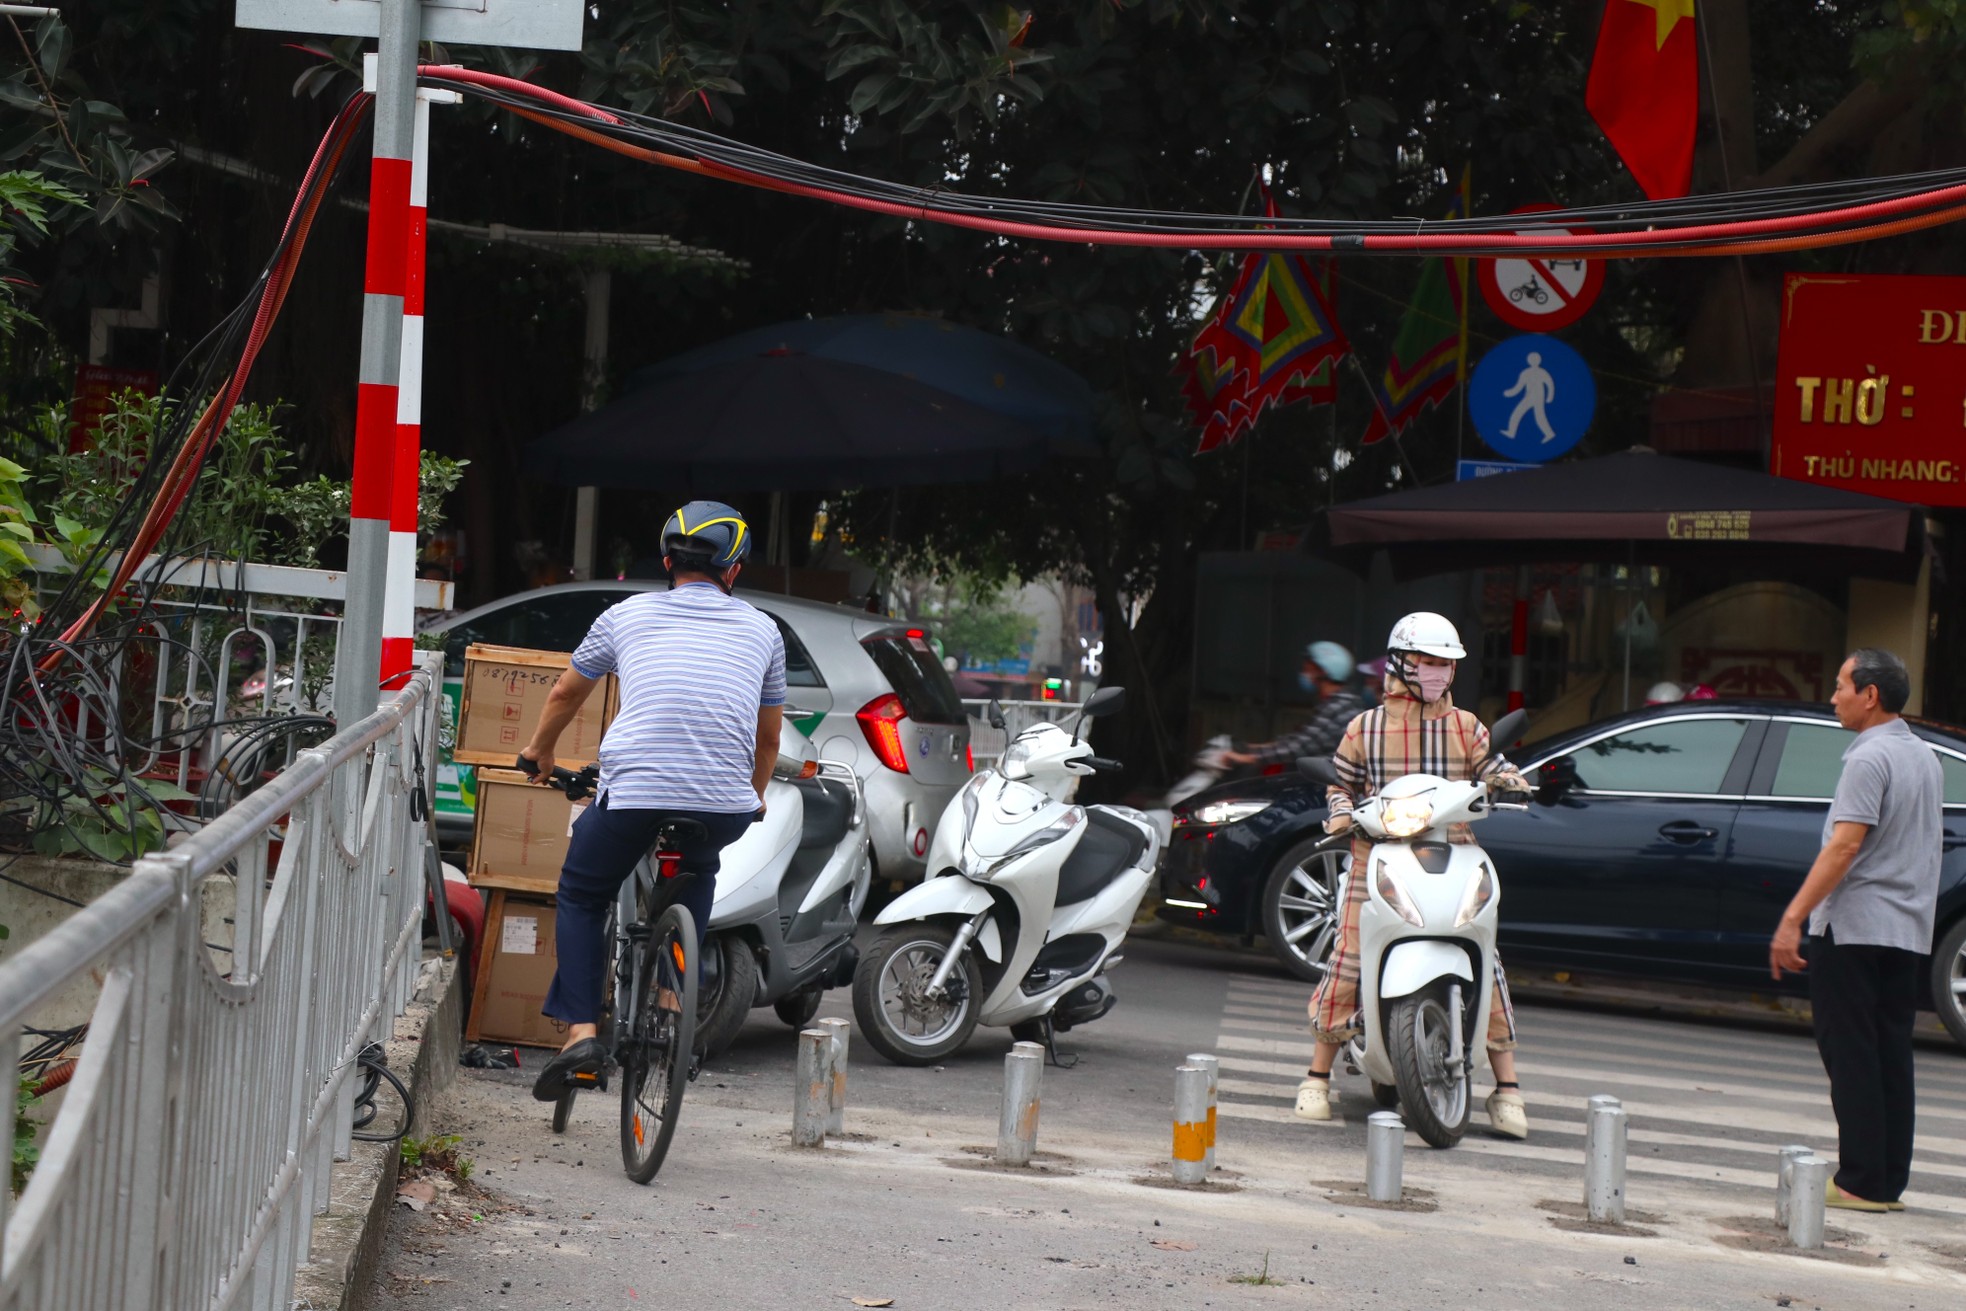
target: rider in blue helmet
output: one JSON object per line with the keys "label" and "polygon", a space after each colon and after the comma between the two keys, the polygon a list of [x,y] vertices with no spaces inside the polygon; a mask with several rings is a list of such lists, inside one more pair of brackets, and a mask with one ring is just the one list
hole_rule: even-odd
{"label": "rider in blue helmet", "polygon": [[701,941],[711,917],[721,849],[739,838],[763,812],[765,789],[776,757],[786,691],[784,642],[774,620],[730,593],[751,547],[751,532],[740,513],[719,502],[694,501],[677,510],[664,525],[660,546],[673,588],[634,594],[599,615],[553,689],[520,762],[542,783],[551,776],[559,737],[599,682],[612,674],[619,684],[619,707],[600,744],[597,798],[574,821],[557,891],[557,968],[542,1011],[567,1026],[566,1043],[537,1076],[533,1095],[547,1102],[596,1079],[609,1057],[598,1028],[606,989],[606,922],[618,890],[666,822],[680,818],[699,824],[703,837],[682,842],[680,871],[687,875],[675,900],[689,909]]}
{"label": "rider in blue helmet", "polygon": [[1300,688],[1318,695],[1317,707],[1310,720],[1272,742],[1252,744],[1243,750],[1227,753],[1226,759],[1238,765],[1288,763],[1305,756],[1328,757],[1334,752],[1352,718],[1363,709],[1363,701],[1350,682],[1355,669],[1350,651],[1338,643],[1323,639],[1309,644],[1298,676]]}

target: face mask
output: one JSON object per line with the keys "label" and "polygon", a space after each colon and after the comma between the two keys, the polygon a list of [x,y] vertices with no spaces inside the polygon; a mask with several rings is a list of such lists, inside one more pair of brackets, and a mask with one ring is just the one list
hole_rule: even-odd
{"label": "face mask", "polygon": [[1318,685],[1314,676],[1307,672],[1300,670],[1298,674],[1298,684],[1301,690],[1310,693],[1318,692]]}
{"label": "face mask", "polygon": [[1429,704],[1439,700],[1450,688],[1454,680],[1455,666],[1422,666],[1414,671],[1413,681],[1417,686],[1425,702]]}

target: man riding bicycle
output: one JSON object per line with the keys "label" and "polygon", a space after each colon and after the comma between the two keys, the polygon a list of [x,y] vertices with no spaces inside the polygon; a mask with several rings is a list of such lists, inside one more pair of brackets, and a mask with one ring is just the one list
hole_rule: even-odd
{"label": "man riding bicycle", "polygon": [[660,540],[671,590],[638,594],[600,614],[551,693],[532,740],[520,754],[537,768],[536,783],[551,779],[556,741],[599,681],[610,672],[619,675],[622,703],[601,744],[598,795],[574,823],[557,894],[557,970],[542,1011],[568,1025],[567,1041],[534,1083],[534,1097],[554,1102],[568,1091],[575,1077],[601,1072],[609,1054],[597,1035],[607,967],[606,921],[617,893],[666,823],[684,818],[702,825],[707,838],[681,844],[679,873],[686,874],[676,901],[691,911],[701,941],[710,920],[721,853],[764,809],[764,792],[776,759],[786,688],[784,642],[773,620],[730,593],[751,547],[748,526],[735,510],[719,502],[693,501],[668,518]]}

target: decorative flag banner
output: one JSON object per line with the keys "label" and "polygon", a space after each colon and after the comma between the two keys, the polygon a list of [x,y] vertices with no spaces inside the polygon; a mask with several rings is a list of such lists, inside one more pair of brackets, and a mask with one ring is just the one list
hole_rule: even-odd
{"label": "decorative flag banner", "polygon": [[[1258,251],[1247,255],[1232,290],[1219,302],[1186,354],[1175,362],[1191,414],[1203,430],[1198,451],[1207,451],[1236,440],[1269,407],[1297,403],[1326,404],[1336,399],[1335,366],[1351,348],[1329,305],[1332,276],[1330,261],[1316,263],[1302,255]],[[1275,216],[1278,210],[1266,194],[1266,216]]]}
{"label": "decorative flag banner", "polygon": [[1606,0],[1586,90],[1586,106],[1648,198],[1657,200],[1681,197],[1689,192],[1698,114],[1698,99],[1695,0]]}
{"label": "decorative flag banner", "polygon": [[[1468,260],[1458,258],[1432,258],[1424,261],[1415,294],[1401,318],[1383,376],[1373,387],[1375,409],[1361,441],[1368,445],[1405,430],[1426,407],[1439,404],[1451,395],[1465,372],[1464,315]],[[1468,179],[1465,169],[1461,188],[1446,217],[1460,218],[1468,211]]]}

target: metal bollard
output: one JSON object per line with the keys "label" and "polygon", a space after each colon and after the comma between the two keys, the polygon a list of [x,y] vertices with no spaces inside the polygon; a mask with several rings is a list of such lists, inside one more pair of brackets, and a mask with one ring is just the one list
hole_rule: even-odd
{"label": "metal bollard", "polygon": [[1366,1190],[1368,1199],[1379,1202],[1396,1202],[1401,1199],[1403,1188],[1403,1154],[1405,1127],[1399,1113],[1382,1109],[1367,1116],[1367,1169]]}
{"label": "metal bollard", "polygon": [[1787,1145],[1779,1148],[1775,1206],[1775,1217],[1777,1225],[1785,1228],[1789,1225],[1792,1188],[1792,1171],[1794,1163],[1799,1158],[1813,1155],[1813,1149],[1804,1145]]}
{"label": "metal bollard", "polygon": [[1626,1158],[1627,1152],[1627,1114],[1615,1098],[1593,1098],[1588,1109],[1585,1184],[1585,1202],[1587,1217],[1597,1223],[1623,1223],[1625,1215]]}
{"label": "metal bollard", "polygon": [[1216,1146],[1218,1119],[1219,1061],[1213,1054],[1191,1053],[1186,1058],[1186,1064],[1204,1069],[1208,1075],[1206,1125],[1205,1138],[1204,1169],[1210,1171],[1216,1168]]}
{"label": "metal bollard", "polygon": [[825,1131],[829,1137],[844,1134],[844,1112],[847,1088],[850,1024],[846,1019],[829,1018],[819,1020],[814,1026],[828,1032],[831,1036],[829,1071],[828,1110]]}
{"label": "metal bollard", "polygon": [[823,1147],[830,1106],[832,1034],[824,1029],[813,1028],[801,1031],[798,1038],[797,1074],[792,1139],[796,1147]]}
{"label": "metal bollard", "polygon": [[1017,1042],[1006,1056],[998,1138],[995,1159],[1000,1165],[1028,1166],[1035,1152],[1040,1110],[1040,1087],[1045,1058],[1045,1046],[1035,1042]]}
{"label": "metal bollard", "polygon": [[1820,1249],[1823,1244],[1825,1219],[1825,1193],[1831,1177],[1829,1162],[1813,1154],[1795,1158],[1792,1165],[1787,1228],[1790,1240],[1795,1247],[1806,1250]]}
{"label": "metal bollard", "polygon": [[1187,1184],[1202,1183],[1206,1176],[1206,1152],[1208,1072],[1199,1066],[1184,1064],[1175,1070],[1174,1107],[1172,1134],[1172,1172],[1175,1182]]}

